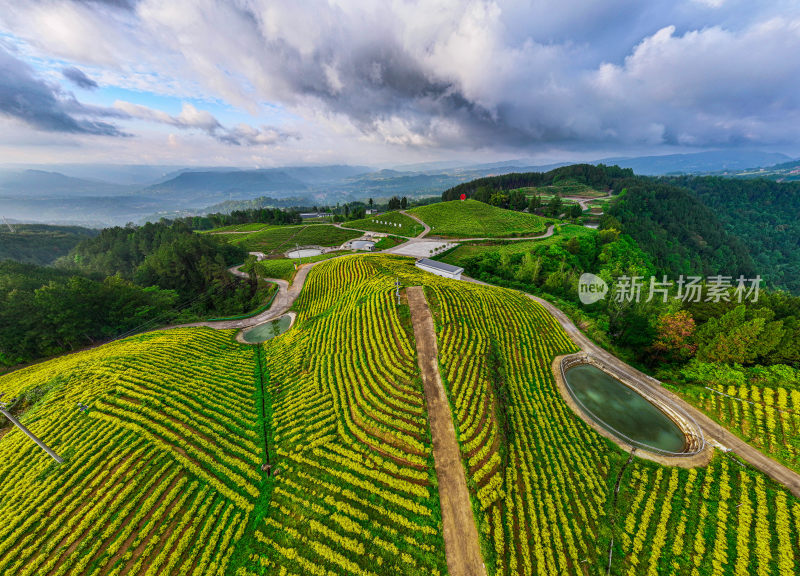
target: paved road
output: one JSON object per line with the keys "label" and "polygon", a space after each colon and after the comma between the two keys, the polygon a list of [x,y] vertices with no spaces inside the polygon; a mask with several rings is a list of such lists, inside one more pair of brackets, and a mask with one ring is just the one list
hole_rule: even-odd
{"label": "paved road", "polygon": [[410,308],[419,364],[421,370],[433,445],[434,463],[438,480],[447,566],[450,576],[485,576],[486,572],[482,557],[459,447],[457,442],[450,408],[439,373],[437,341],[433,321],[422,286],[413,286],[406,289]]}
{"label": "paved road", "polygon": [[[742,440],[732,432],[717,423],[676,394],[663,387],[661,382],[634,368],[598,346],[582,333],[564,313],[550,302],[532,295],[525,295],[540,304],[552,314],[572,339],[582,350],[595,356],[605,363],[622,372],[634,382],[640,382],[651,391],[665,397],[688,413],[702,429],[707,439],[711,439],[714,444],[731,450],[742,459],[791,491],[796,497],[800,497],[800,475],[772,459]],[[462,280],[488,286],[488,284],[462,275]]]}
{"label": "paved road", "polygon": [[550,225],[544,233],[536,236],[520,237],[505,237],[501,238],[495,237],[469,238],[448,239],[449,242],[456,242],[456,243],[472,241],[514,241],[537,240],[543,239],[552,236],[554,232],[554,225]]}
{"label": "paved road", "polygon": [[423,226],[424,230],[418,236],[407,241],[397,246],[387,249],[382,252],[386,253],[417,257],[425,257],[430,255],[431,250],[435,250],[443,245],[450,244],[454,245],[459,243],[473,241],[497,241],[501,240],[518,241],[543,239],[552,236],[554,232],[554,225],[550,225],[543,234],[536,236],[509,238],[488,238],[484,237],[474,238],[449,238],[427,237],[431,228],[415,215],[404,211],[400,212],[415,220]]}
{"label": "paved road", "polygon": [[[278,318],[287,312],[301,292],[307,276],[313,266],[325,260],[313,263],[305,264],[297,271],[291,287],[286,280],[266,278],[265,280],[278,284],[279,290],[270,308],[260,314],[246,319],[225,321],[208,321],[168,326],[160,329],[165,330],[175,328],[198,327],[207,327],[217,329],[239,329],[254,326]],[[237,276],[247,277],[247,273],[240,271],[237,266],[229,270]]]}

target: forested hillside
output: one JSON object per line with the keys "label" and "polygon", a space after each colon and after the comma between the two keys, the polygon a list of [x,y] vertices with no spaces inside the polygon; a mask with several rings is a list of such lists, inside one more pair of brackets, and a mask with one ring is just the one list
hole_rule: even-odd
{"label": "forested hillside", "polygon": [[30,264],[46,265],[65,255],[82,240],[97,235],[96,230],[74,226],[52,226],[36,224],[17,224],[6,226],[0,225],[0,261],[7,259]]}
{"label": "forested hillside", "polygon": [[458,199],[463,192],[468,198],[473,198],[483,189],[489,189],[495,191],[504,191],[527,187],[548,186],[563,180],[573,180],[599,190],[610,190],[616,188],[616,183],[621,179],[633,177],[633,171],[613,166],[582,164],[576,164],[558,168],[544,173],[537,172],[513,173],[476,179],[451,188],[442,193],[442,201]]}
{"label": "forested hillside", "polygon": [[756,270],[746,247],[734,234],[727,232],[713,210],[707,207],[686,191],[675,186],[638,177],[625,180],[619,198],[614,201],[602,222],[603,227],[614,227],[631,236],[644,251],[649,254],[660,271],[674,277],[693,274],[704,276],[718,274],[737,277],[742,273],[749,278]]}
{"label": "forested hillside", "polygon": [[260,306],[265,298],[264,284],[235,277],[228,272],[228,267],[244,261],[247,254],[242,248],[217,241],[214,237],[196,234],[186,224],[165,222],[138,227],[104,229],[99,236],[81,241],[54,269],[5,261],[0,263],[0,368],[91,345],[145,325],[151,327],[170,322],[189,321],[209,316],[240,314]]}
{"label": "forested hillside", "polygon": [[764,179],[750,180],[715,177],[683,177],[669,179],[668,182],[688,188],[707,206],[711,209],[729,232],[736,235],[747,247],[755,263],[756,272],[762,275],[770,286],[789,290],[796,294],[800,292],[800,183],[780,183]]}

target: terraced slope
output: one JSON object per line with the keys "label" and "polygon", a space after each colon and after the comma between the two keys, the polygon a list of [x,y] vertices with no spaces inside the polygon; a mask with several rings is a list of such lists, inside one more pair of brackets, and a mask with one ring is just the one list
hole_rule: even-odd
{"label": "terraced slope", "polygon": [[[0,476],[3,490],[0,511],[0,573],[17,575],[200,574],[223,573],[237,541],[241,539],[262,487],[263,442],[259,435],[255,396],[254,350],[231,341],[232,333],[203,329],[188,329],[146,334],[89,351],[46,362],[0,378],[0,390],[10,395],[45,393],[43,400],[25,414],[22,421],[66,460],[60,467],[18,430],[9,430],[0,441]],[[78,401],[91,406],[86,414],[77,409]]]}
{"label": "terraced slope", "polygon": [[432,204],[415,208],[408,211],[418,217],[431,227],[430,236],[438,236],[454,238],[493,238],[536,235],[545,232],[545,220],[537,215],[503,209],[474,200],[469,199],[464,201],[457,200]]}
{"label": "terraced slope", "polygon": [[[445,574],[446,568],[440,510],[425,403],[407,306],[394,300],[395,278],[407,286],[423,284],[435,320],[441,371],[448,392],[488,574],[605,574],[611,550],[611,574],[752,574],[757,576],[796,574],[800,565],[800,500],[732,456],[718,453],[706,469],[670,468],[633,458],[600,436],[569,410],[556,389],[550,368],[553,357],[575,349],[560,327],[537,303],[513,291],[453,281],[420,272],[409,259],[379,255],[353,255],[315,265],[295,306],[298,316],[294,329],[258,348],[236,345],[230,332],[191,328],[151,333],[37,365],[0,378],[0,392],[40,399],[22,420],[66,459],[59,467],[15,429],[0,437],[0,574],[29,575],[222,574],[240,576],[259,574]],[[268,443],[272,477],[260,471]],[[77,401],[91,405],[89,413],[77,411]]]}
{"label": "terraced slope", "polygon": [[408,262],[402,259],[350,256],[315,265],[296,304],[298,316],[294,329],[264,345],[268,386],[272,399],[272,422],[278,474],[266,518],[257,525],[255,537],[262,544],[253,551],[251,564],[241,574],[275,573],[310,574],[446,574],[439,503],[423,394],[406,306],[398,309],[392,294],[394,287],[393,262],[409,270]]}
{"label": "terraced slope", "polygon": [[[629,456],[596,434],[570,411],[560,397],[549,367],[554,356],[574,349],[560,328],[540,306],[513,292],[455,283],[435,282],[429,286],[429,303],[438,302],[437,324],[441,361],[459,431],[464,461],[471,479],[484,539],[484,557],[497,574],[606,574],[610,543],[614,537],[611,574],[794,574],[800,564],[800,500],[732,457],[718,454],[707,468],[689,470],[665,467],[636,458],[626,465]],[[613,490],[619,477],[620,490],[615,503]]]}
{"label": "terraced slope", "polygon": [[677,391],[693,404],[750,444],[795,471],[800,472],[800,389],[791,384],[784,386],[757,386],[747,383],[736,385],[720,386],[712,382],[707,382],[716,392],[703,386],[684,387]]}

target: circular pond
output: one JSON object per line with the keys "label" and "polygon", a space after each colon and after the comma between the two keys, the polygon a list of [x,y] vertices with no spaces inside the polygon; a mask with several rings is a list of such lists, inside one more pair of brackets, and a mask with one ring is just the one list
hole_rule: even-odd
{"label": "circular pond", "polygon": [[291,314],[287,314],[275,320],[258,325],[248,330],[242,334],[242,339],[248,343],[260,343],[271,339],[285,332],[291,327],[293,318]]}
{"label": "circular pond", "polygon": [[288,258],[292,258],[296,259],[309,257],[316,256],[323,254],[323,252],[321,249],[313,248],[303,248],[305,249],[294,250],[287,252],[286,255]]}
{"label": "circular pond", "polygon": [[371,241],[361,240],[356,240],[351,242],[351,248],[355,250],[361,250],[372,251],[376,242]]}
{"label": "circular pond", "polygon": [[568,369],[565,374],[566,384],[571,393],[578,402],[598,424],[617,436],[621,434],[638,443],[658,450],[677,453],[684,451],[686,444],[685,435],[676,423],[649,401],[632,389],[592,364],[581,364]]}

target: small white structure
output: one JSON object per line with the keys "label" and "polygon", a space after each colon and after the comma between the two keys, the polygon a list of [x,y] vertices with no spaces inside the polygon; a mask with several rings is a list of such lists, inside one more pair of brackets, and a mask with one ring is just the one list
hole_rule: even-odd
{"label": "small white structure", "polygon": [[415,266],[427,272],[444,277],[453,279],[460,280],[463,272],[463,268],[429,259],[426,258],[422,258],[416,261]]}

